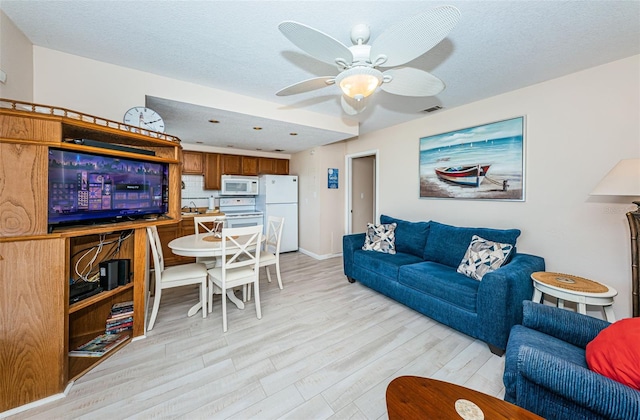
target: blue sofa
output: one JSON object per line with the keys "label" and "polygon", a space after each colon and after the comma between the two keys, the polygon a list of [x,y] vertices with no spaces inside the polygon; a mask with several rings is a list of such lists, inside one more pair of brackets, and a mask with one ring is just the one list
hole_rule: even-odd
{"label": "blue sofa", "polygon": [[533,289],[530,274],[536,271],[544,271],[544,258],[516,252],[515,247],[507,264],[484,276],[481,281],[470,278],[456,271],[465,254],[473,235],[497,242],[515,244],[520,231],[516,229],[505,230],[459,227],[433,222],[411,222],[382,215],[380,219],[381,224],[396,223],[395,236],[396,254],[362,250],[365,238],[364,233],[343,236],[343,262],[344,272],[350,282],[357,281],[435,320],[473,337],[485,341],[493,353],[503,355],[511,327],[521,322],[522,314],[522,301],[532,297]]}
{"label": "blue sofa", "polygon": [[535,413],[549,420],[558,419],[584,420],[613,419],[640,419],[640,392],[590,370],[585,359],[585,348],[609,323],[599,319],[551,306],[525,301],[523,305],[523,323],[513,327],[507,347],[503,380],[505,387],[505,400]]}

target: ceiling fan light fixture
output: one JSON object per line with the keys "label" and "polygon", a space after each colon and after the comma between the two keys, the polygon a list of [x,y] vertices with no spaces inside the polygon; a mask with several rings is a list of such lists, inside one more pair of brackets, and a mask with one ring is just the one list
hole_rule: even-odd
{"label": "ceiling fan light fixture", "polygon": [[336,78],[336,82],[340,87],[344,94],[353,99],[360,101],[366,97],[370,96],[382,82],[383,76],[381,72],[375,69],[368,67],[354,67],[340,73]]}

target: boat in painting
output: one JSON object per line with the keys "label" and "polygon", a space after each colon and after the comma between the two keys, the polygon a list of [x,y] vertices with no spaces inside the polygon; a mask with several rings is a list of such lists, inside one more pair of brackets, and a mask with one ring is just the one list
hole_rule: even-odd
{"label": "boat in painting", "polygon": [[478,187],[483,181],[491,165],[489,164],[476,164],[474,165],[464,165],[444,167],[435,168],[435,172],[439,178],[445,181],[464,186],[471,186]]}

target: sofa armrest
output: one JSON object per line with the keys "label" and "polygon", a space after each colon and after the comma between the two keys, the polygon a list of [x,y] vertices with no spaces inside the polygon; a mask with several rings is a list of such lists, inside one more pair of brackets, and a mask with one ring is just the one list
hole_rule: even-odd
{"label": "sofa armrest", "polygon": [[543,405],[547,399],[540,394],[546,392],[554,394],[582,408],[590,411],[609,419],[640,419],[640,392],[592,371],[564,360],[544,351],[527,346],[521,346],[518,356],[517,403],[525,408],[530,405]]}
{"label": "sofa armrest", "polygon": [[523,325],[527,327],[544,333],[551,336],[555,337],[579,347],[584,348],[591,341],[605,328],[611,324],[609,322],[586,315],[558,308],[529,301],[523,302]]}
{"label": "sofa armrest", "polygon": [[481,339],[500,348],[505,349],[511,326],[522,323],[522,300],[531,300],[533,292],[532,282],[530,275],[536,271],[543,271],[545,267],[544,259],[533,255],[517,253],[510,263],[496,270],[485,275],[481,281],[478,290],[478,314],[482,331]]}
{"label": "sofa armrest", "polygon": [[366,233],[357,233],[355,234],[343,235],[343,252],[349,252],[353,253],[354,250],[361,249],[364,243]]}
{"label": "sofa armrest", "polygon": [[353,278],[353,270],[354,252],[359,249],[361,249],[364,243],[365,237],[365,233],[356,233],[358,234],[343,235],[343,266],[344,274],[349,278]]}

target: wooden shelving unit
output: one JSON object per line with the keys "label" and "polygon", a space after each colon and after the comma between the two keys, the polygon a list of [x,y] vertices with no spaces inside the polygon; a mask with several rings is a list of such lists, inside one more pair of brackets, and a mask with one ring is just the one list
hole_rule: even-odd
{"label": "wooden shelving unit", "polygon": [[[0,280],[0,343],[0,413],[25,404],[63,392],[66,386],[127,344],[129,340],[100,358],[68,357],[70,350],[104,333],[106,320],[113,303],[134,301],[134,321],[131,338],[144,335],[147,286],[147,248],[146,227],[150,225],[170,225],[180,221],[181,146],[178,138],[70,110],[43,105],[0,99]],[[47,220],[48,196],[48,151],[50,147],[89,152],[169,164],[169,205],[167,213],[154,220],[140,220],[58,228],[48,231]],[[69,305],[69,284],[79,250],[119,236],[121,232],[129,233],[114,258],[130,258],[132,275],[130,283]],[[65,142],[70,138],[85,138],[155,152],[155,156],[117,150],[99,148]],[[97,254],[96,262],[107,255],[107,249]]]}

